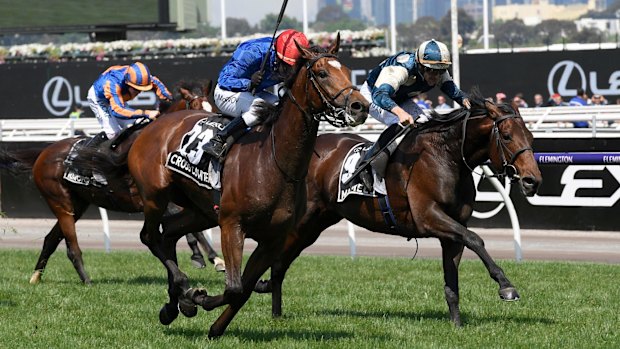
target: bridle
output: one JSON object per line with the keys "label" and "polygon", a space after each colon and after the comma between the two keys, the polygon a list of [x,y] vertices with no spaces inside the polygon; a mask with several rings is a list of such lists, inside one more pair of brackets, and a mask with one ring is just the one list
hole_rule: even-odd
{"label": "bridle", "polygon": [[[317,78],[312,68],[317,61],[323,58],[337,58],[337,56],[329,53],[322,53],[306,62],[305,66],[307,74],[307,78],[311,81],[313,87],[320,97],[323,105],[327,110],[319,111],[309,102],[309,111],[302,107],[293,95],[290,89],[286,89],[286,93],[293,103],[305,117],[306,128],[309,128],[308,121],[313,118],[316,122],[325,121],[336,127],[341,127],[346,126],[352,123],[352,119],[350,115],[349,99],[353,92],[360,89],[353,85],[346,86],[332,96],[317,82]],[[286,173],[277,161],[275,143],[274,128],[272,127],[270,132],[272,147],[272,158],[280,172],[284,175],[288,182],[300,182],[305,179],[307,172],[298,178],[293,177]],[[345,103],[344,106],[336,104],[336,99],[345,94]],[[310,101],[309,95],[310,89],[306,89],[306,100]],[[351,90],[346,95],[345,90]]]}
{"label": "bridle", "polygon": [[[323,53],[307,61],[305,66],[308,78],[311,82],[314,89],[321,98],[322,104],[326,109],[320,111],[309,102],[309,111],[303,109],[296,100],[288,88],[286,92],[288,96],[302,113],[308,117],[312,117],[316,122],[325,121],[336,127],[343,127],[349,125],[353,122],[350,111],[349,100],[354,91],[359,91],[359,88],[353,85],[346,86],[332,96],[318,83],[316,75],[312,70],[312,68],[316,62],[323,58],[337,58],[337,55]],[[336,99],[342,95],[345,96],[344,106],[336,103]],[[310,90],[306,88],[306,100],[310,101],[309,95]],[[350,91],[345,94],[348,89]]]}
{"label": "bridle", "polygon": [[186,98],[186,109],[189,110],[191,109],[191,103],[196,100],[203,97],[203,96],[196,95],[192,95],[192,96],[188,101]]}
{"label": "bridle", "polygon": [[[500,178],[500,180],[506,177],[510,179],[513,182],[520,180],[521,178],[514,164],[517,158],[526,151],[533,151],[532,147],[523,147],[515,152],[511,152],[506,143],[501,137],[499,129],[499,124],[506,120],[511,119],[521,118],[521,116],[515,113],[511,113],[500,116],[493,120],[493,127],[491,133],[491,138],[493,139],[499,154],[502,165],[502,169],[500,173],[496,173],[496,176]],[[462,160],[470,171],[473,172],[473,170],[467,162],[465,158],[464,151],[466,132],[466,128],[468,120],[489,117],[488,113],[482,113],[472,116],[472,113],[468,111],[463,122],[461,146],[461,152]]]}

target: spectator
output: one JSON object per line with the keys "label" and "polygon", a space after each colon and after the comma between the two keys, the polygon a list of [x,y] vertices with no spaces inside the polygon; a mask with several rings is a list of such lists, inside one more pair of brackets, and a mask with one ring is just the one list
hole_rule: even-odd
{"label": "spectator", "polygon": [[84,112],[82,108],[78,105],[76,104],[73,111],[69,114],[70,119],[79,119],[80,117]]}
{"label": "spectator", "polygon": [[[588,97],[587,95],[583,89],[579,88],[576,95],[569,101],[569,105],[572,106],[587,106],[588,104],[587,99],[588,101]],[[588,121],[583,120],[585,121],[574,121],[572,122],[574,127],[577,128],[585,128],[589,127],[589,125]]]}
{"label": "spectator", "polygon": [[427,95],[426,93],[421,93],[413,99],[416,104],[423,110],[425,110],[430,109],[430,105],[429,105],[426,103]]}
{"label": "spectator", "polygon": [[496,98],[495,102],[498,104],[501,103],[505,103],[506,101],[506,94],[503,93],[503,92],[499,92],[496,94]]}
{"label": "spectator", "polygon": [[434,109],[452,109],[452,107],[446,103],[446,99],[443,95],[439,95],[437,98],[437,107]]}
{"label": "spectator", "polygon": [[539,107],[544,107],[545,105],[544,100],[542,95],[537,93],[537,94],[534,95],[534,107],[538,108]]}
{"label": "spectator", "polygon": [[519,108],[528,108],[529,106],[527,102],[525,100],[523,96],[523,93],[520,92],[516,94],[513,99],[513,102],[515,102]]}
{"label": "spectator", "polygon": [[608,103],[604,96],[598,94],[594,94],[591,99],[591,105],[607,105]]}
{"label": "spectator", "polygon": [[561,95],[558,93],[556,93],[552,95],[551,96],[547,102],[546,105],[548,107],[567,106],[569,104],[565,102],[564,102]]}

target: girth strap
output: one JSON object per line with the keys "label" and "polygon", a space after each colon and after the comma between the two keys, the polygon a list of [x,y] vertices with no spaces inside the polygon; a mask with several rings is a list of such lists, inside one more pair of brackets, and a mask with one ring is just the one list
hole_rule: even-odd
{"label": "girth strap", "polygon": [[381,210],[384,221],[390,229],[397,229],[397,222],[390,204],[389,199],[387,195],[380,195],[378,198],[378,202]]}

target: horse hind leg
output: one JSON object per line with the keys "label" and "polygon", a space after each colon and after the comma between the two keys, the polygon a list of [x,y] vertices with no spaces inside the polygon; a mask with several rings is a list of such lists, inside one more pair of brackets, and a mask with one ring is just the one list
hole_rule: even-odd
{"label": "horse hind leg", "polygon": [[46,236],[44,240],[43,247],[40,253],[39,257],[35,266],[33,274],[30,279],[30,284],[38,284],[41,280],[43,274],[50,257],[56,250],[58,246],[63,239],[64,238],[58,222],[58,220],[50,231]]}
{"label": "horse hind leg", "polygon": [[203,232],[199,230],[199,232],[192,233],[202,248],[207,252],[208,260],[213,264],[216,271],[221,272],[225,272],[225,263],[223,259],[219,257],[219,256],[213,247],[205,237]]}
{"label": "horse hind leg", "polygon": [[190,258],[194,267],[201,269],[206,267],[206,263],[198,245],[198,241],[195,237],[191,232],[190,234],[186,234],[186,239],[189,246],[192,252],[192,254]]}

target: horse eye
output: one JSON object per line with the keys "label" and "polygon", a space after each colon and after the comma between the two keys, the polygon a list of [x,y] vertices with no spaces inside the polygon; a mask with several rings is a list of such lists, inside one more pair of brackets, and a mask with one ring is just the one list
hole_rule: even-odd
{"label": "horse eye", "polygon": [[503,133],[505,134],[502,134],[502,138],[506,141],[511,141],[512,139],[512,138],[511,134],[507,133]]}
{"label": "horse eye", "polygon": [[318,76],[323,79],[328,77],[328,74],[326,70],[321,70],[318,72]]}

